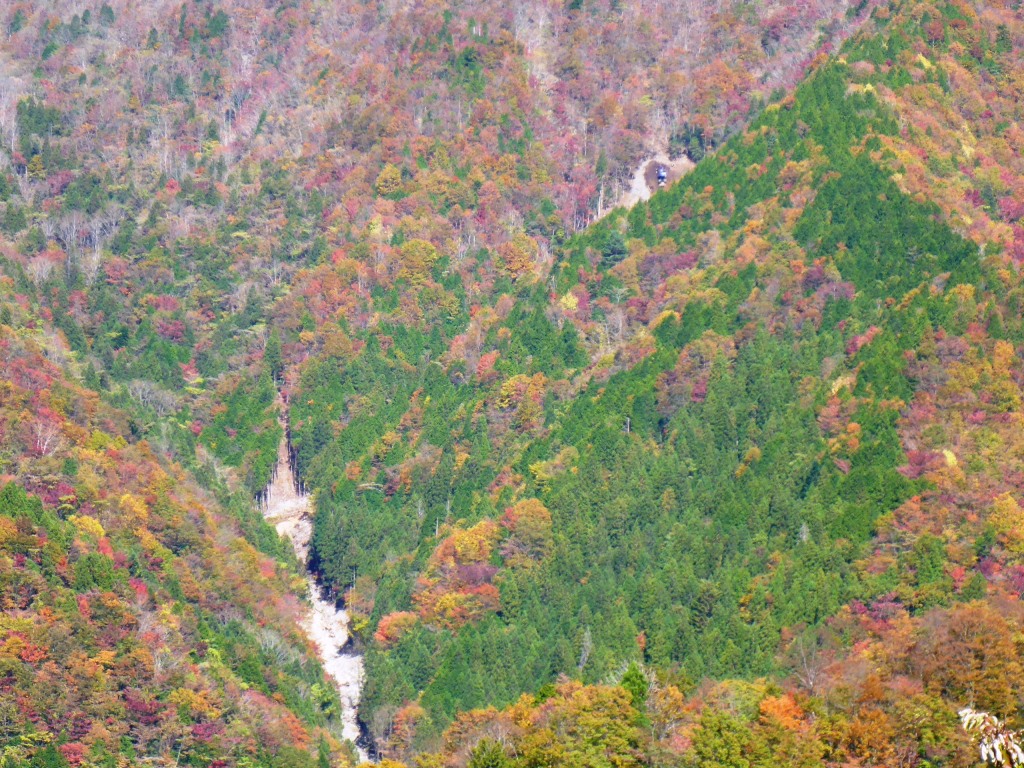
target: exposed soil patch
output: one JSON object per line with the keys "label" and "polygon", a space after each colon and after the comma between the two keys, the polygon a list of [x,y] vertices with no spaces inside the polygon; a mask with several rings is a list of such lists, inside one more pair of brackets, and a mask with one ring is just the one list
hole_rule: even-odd
{"label": "exposed soil patch", "polygon": [[677,181],[694,167],[694,163],[686,156],[670,161],[666,154],[660,153],[651,158],[647,159],[640,163],[633,176],[629,190],[621,197],[615,206],[630,208],[638,203],[649,199],[659,187],[658,170],[663,167],[667,175],[665,186],[669,185]]}

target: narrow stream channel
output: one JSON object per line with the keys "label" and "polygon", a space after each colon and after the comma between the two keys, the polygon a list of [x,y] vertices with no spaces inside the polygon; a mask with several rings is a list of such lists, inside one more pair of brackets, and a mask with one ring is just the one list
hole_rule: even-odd
{"label": "narrow stream channel", "polygon": [[[357,710],[362,682],[363,660],[360,655],[342,649],[349,637],[347,611],[336,607],[335,603],[324,599],[314,576],[308,569],[308,557],[312,526],[309,497],[299,488],[289,456],[286,431],[278,447],[278,457],[273,480],[266,490],[263,501],[263,513],[266,520],[274,525],[279,534],[285,536],[291,541],[298,559],[306,568],[306,577],[311,608],[303,623],[303,629],[318,647],[321,660],[328,675],[336,684],[342,703],[343,736],[357,745],[360,759],[364,762],[369,758],[364,748],[359,745],[360,732],[357,720]],[[286,412],[284,404],[279,403],[282,413]]]}

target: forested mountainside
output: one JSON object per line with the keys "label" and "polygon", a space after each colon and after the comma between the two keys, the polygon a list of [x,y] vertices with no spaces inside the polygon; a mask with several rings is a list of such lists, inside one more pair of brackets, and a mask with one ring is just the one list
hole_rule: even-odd
{"label": "forested mountainside", "polygon": [[467,325],[472,304],[493,305],[523,276],[547,268],[563,239],[612,206],[641,157],[666,148],[698,158],[737,128],[770,94],[798,80],[814,51],[848,35],[868,9],[834,1],[756,9],[738,2],[521,4],[287,3],[15,3],[5,8],[0,120],[5,168],[1,190],[6,255],[24,292],[47,312],[92,376],[90,386],[128,393],[142,410],[192,427],[159,431],[160,450],[191,458],[197,442],[257,492],[268,481],[275,444],[272,383],[260,382],[260,371],[294,382],[304,360],[361,343],[378,324],[416,322],[440,336],[436,353]]}
{"label": "forested mountainside", "polygon": [[[1021,431],[1024,166],[1020,153],[1024,23],[1016,2],[631,2],[187,3],[14,3],[0,10],[0,385],[1,713],[4,765],[120,765],[151,760],[198,766],[347,764],[336,698],[299,631],[296,563],[256,509],[282,440],[275,390],[282,390],[295,466],[316,501],[311,564],[349,610],[367,666],[360,717],[385,758],[422,766],[673,765],[974,765],[976,752],[955,713],[968,704],[1020,724],[1024,529]],[[659,151],[699,162],[687,177],[635,208],[612,210],[640,161]]]}
{"label": "forested mountainside", "polygon": [[[1014,188],[1020,163],[1016,131],[1020,20],[1008,6],[916,3],[874,9],[868,26],[833,58],[821,56],[804,84],[776,101],[675,187],[568,240],[546,280],[517,285],[515,298],[472,310],[469,325],[440,356],[429,325],[383,326],[358,347],[306,366],[291,411],[300,466],[320,494],[314,546],[321,568],[368,623],[367,684],[362,707],[379,739],[403,759],[441,743],[443,759],[458,761],[482,734],[499,735],[508,754],[535,765],[593,749],[627,710],[637,714],[615,751],[626,759],[778,763],[785,749],[793,762],[970,764],[954,713],[968,702],[1012,717],[1020,704],[1018,547],[1021,315]],[[511,704],[561,674],[593,684],[640,680],[661,698],[575,688],[469,715],[443,737],[440,731],[465,708]],[[705,680],[737,677],[758,682],[710,685]],[[580,723],[591,705],[608,717]]]}

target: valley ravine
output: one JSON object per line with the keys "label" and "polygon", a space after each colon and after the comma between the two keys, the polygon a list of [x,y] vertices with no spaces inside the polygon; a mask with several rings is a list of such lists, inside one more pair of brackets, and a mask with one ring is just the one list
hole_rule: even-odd
{"label": "valley ravine", "polygon": [[266,520],[275,526],[277,532],[291,541],[297,557],[306,569],[308,596],[311,607],[303,622],[302,628],[318,647],[320,657],[326,672],[336,685],[340,695],[342,706],[343,736],[357,744],[360,760],[368,760],[367,752],[358,744],[360,733],[357,720],[357,711],[363,675],[363,660],[359,654],[340,651],[349,638],[347,612],[324,598],[313,573],[309,572],[307,564],[312,527],[309,497],[301,489],[296,479],[288,451],[287,437],[283,436],[279,445],[277,463],[273,479],[267,489],[263,501],[263,513]]}

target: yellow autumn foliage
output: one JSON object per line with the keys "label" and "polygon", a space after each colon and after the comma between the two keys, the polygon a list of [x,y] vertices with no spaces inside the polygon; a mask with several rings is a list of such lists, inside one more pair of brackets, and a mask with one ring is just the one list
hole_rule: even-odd
{"label": "yellow autumn foliage", "polygon": [[86,515],[71,515],[68,519],[75,527],[79,534],[97,540],[103,538],[106,533],[101,523],[93,517]]}
{"label": "yellow autumn foliage", "polygon": [[1024,512],[1009,492],[1000,495],[993,502],[989,520],[1000,536],[1001,541],[1008,550],[1015,553],[1024,553]]}
{"label": "yellow autumn foliage", "polygon": [[144,525],[148,519],[149,515],[148,507],[143,499],[130,493],[124,493],[119,500],[119,505],[124,521],[125,525],[130,526]]}

